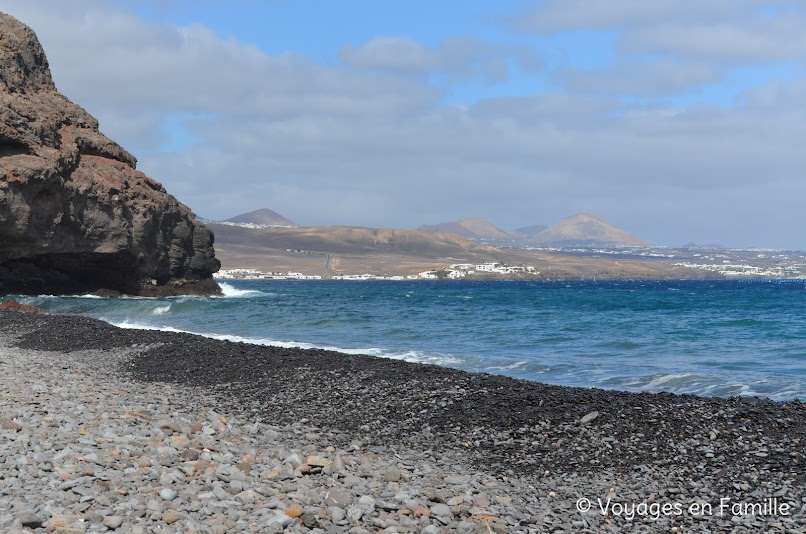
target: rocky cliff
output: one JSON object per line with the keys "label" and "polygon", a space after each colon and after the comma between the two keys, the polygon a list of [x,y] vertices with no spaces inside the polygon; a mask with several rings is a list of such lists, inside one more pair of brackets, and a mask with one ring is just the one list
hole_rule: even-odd
{"label": "rocky cliff", "polygon": [[211,276],[220,266],[213,249],[213,234],[197,220],[190,210],[166,192],[160,184],[135,169],[136,159],[120,146],[100,133],[97,120],[56,90],[44,51],[32,30],[9,15],[0,13],[0,206],[0,293],[44,293],[57,294],[92,291],[107,291],[138,295],[209,294],[220,291]]}

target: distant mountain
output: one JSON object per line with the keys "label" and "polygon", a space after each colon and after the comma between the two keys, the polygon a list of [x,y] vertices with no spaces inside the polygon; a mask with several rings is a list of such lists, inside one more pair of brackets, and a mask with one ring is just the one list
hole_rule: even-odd
{"label": "distant mountain", "polygon": [[489,222],[481,218],[473,217],[451,222],[442,223],[433,225],[426,225],[420,226],[417,230],[421,232],[436,233],[442,232],[455,234],[465,238],[477,240],[504,240],[511,241],[514,236]]}
{"label": "distant mountain", "polygon": [[589,213],[579,213],[563,220],[545,229],[534,237],[535,241],[542,244],[567,245],[623,246],[647,246],[649,243]]}
{"label": "distant mountain", "polygon": [[300,250],[334,254],[391,253],[409,254],[434,258],[462,255],[469,253],[487,255],[499,253],[497,249],[471,241],[455,235],[445,234],[436,235],[415,230],[393,229],[382,229],[359,227],[308,227],[286,228],[248,228],[215,223],[210,223],[210,228],[214,230],[217,245],[234,245],[256,249]]}
{"label": "distant mountain", "polygon": [[297,224],[279,214],[272,210],[264,208],[236,216],[226,220],[225,222],[237,224],[247,224],[263,226],[273,226],[298,227]]}
{"label": "distant mountain", "polygon": [[508,232],[519,239],[526,241],[530,241],[532,240],[543,231],[549,228],[545,225],[534,225],[520,228]]}

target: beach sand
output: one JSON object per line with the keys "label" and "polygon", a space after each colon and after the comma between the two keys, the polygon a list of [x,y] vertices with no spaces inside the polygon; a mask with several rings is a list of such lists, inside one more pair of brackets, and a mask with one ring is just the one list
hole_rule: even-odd
{"label": "beach sand", "polygon": [[393,360],[324,351],[266,347],[214,340],[188,334],[120,329],[89,318],[0,312],[0,378],[3,394],[0,415],[0,532],[107,532],[379,532],[803,532],[806,525],[805,407],[803,403],[737,398],[729,399],[569,388]]}

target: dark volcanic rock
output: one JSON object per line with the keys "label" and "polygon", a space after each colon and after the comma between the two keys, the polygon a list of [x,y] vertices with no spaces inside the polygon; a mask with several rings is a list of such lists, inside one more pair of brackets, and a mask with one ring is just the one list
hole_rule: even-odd
{"label": "dark volcanic rock", "polygon": [[5,311],[13,311],[25,313],[48,313],[43,309],[35,306],[22,304],[14,299],[8,299],[0,303],[0,310]]}
{"label": "dark volcanic rock", "polygon": [[220,265],[213,252],[213,233],[196,221],[193,213],[165,191],[160,184],[136,170],[136,158],[99,132],[97,120],[58,92],[52,80],[46,56],[33,31],[9,15],[0,13],[0,214],[0,293],[67,293],[104,290],[129,294],[154,295],[219,292],[211,277]]}

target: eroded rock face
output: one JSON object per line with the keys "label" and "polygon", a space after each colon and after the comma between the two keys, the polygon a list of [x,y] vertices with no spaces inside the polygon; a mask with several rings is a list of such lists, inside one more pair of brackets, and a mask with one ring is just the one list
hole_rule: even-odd
{"label": "eroded rock face", "polygon": [[139,295],[210,294],[220,291],[211,276],[220,266],[213,249],[213,234],[196,220],[192,211],[166,192],[160,184],[136,170],[136,158],[99,132],[97,120],[58,92],[52,80],[46,56],[33,31],[9,15],[0,13],[0,212],[0,293],[57,294],[91,291],[105,291]]}

